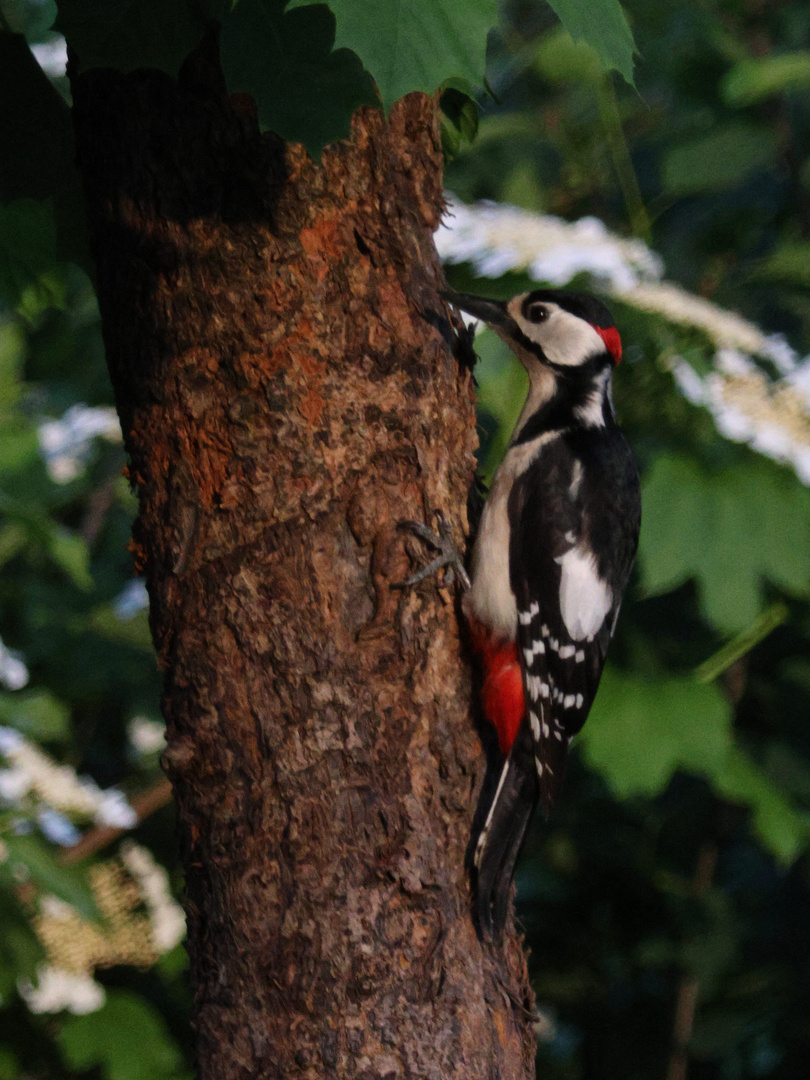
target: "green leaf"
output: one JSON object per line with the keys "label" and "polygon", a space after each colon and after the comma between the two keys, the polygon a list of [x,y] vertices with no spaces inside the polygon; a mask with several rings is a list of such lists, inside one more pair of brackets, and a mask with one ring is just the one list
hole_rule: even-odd
{"label": "green leaf", "polygon": [[4,999],[13,992],[19,977],[33,977],[37,967],[45,958],[45,952],[32,927],[27,908],[18,896],[18,892],[6,879],[0,886],[0,955],[0,992]]}
{"label": "green leaf", "polygon": [[741,750],[734,748],[714,780],[717,790],[729,801],[742,803],[751,807],[754,829],[773,854],[785,864],[791,863],[807,846],[810,841],[810,822],[798,814],[781,790]]}
{"label": "green leaf", "polygon": [[651,682],[607,668],[594,707],[579,740],[588,763],[604,775],[619,796],[655,796],[664,790],[677,768],[704,776],[722,798],[751,807],[754,829],[770,851],[786,864],[796,858],[810,843],[810,821],[799,815],[781,789],[732,742],[731,707],[716,685],[701,685],[688,678]]}
{"label": "green leaf", "polygon": [[675,679],[658,682],[646,681],[608,668],[603,677],[593,710],[580,738],[586,760],[606,777],[619,796],[656,795],[665,789],[676,769],[682,768],[699,775],[710,777],[722,768],[731,747],[731,711],[727,702],[716,686],[699,684],[690,679]]}
{"label": "green leaf", "polygon": [[302,142],[313,156],[317,158],[325,144],[349,137],[351,116],[359,106],[380,104],[372,80],[356,55],[345,49],[334,50],[335,18],[323,4],[283,13],[284,0],[241,0],[224,23],[221,38],[222,64],[230,91],[250,93],[257,102],[261,128],[274,131],[286,140]]}
{"label": "green leaf", "polygon": [[810,50],[801,50],[780,55],[746,59],[735,65],[727,74],[721,84],[721,93],[727,104],[738,107],[746,106],[785,92],[810,89]]}
{"label": "green leaf", "polygon": [[8,318],[0,318],[0,426],[7,429],[18,419],[12,412],[22,391],[22,366],[25,355],[26,344],[22,326],[19,321]]}
{"label": "green leaf", "polygon": [[83,202],[78,171],[76,167],[72,124],[68,107],[35,60],[21,35],[0,33],[0,201],[7,202],[18,199],[52,200],[59,257],[76,263],[92,272]]}
{"label": "green leaf", "polygon": [[22,691],[12,694],[0,693],[0,723],[12,726],[28,737],[37,741],[64,742],[71,736],[68,708],[45,690],[36,689],[29,691]]}
{"label": "green leaf", "polygon": [[68,1017],[64,1021],[57,1037],[65,1061],[73,1070],[85,1070],[99,1065],[106,1080],[159,1080],[175,1076],[181,1062],[179,1051],[161,1017],[143,998],[125,991],[108,991],[106,1003],[101,1010],[84,1016]]}
{"label": "green leaf", "polygon": [[806,287],[810,286],[810,242],[797,240],[783,242],[765,259],[756,272],[756,277],[776,281],[781,281]]}
{"label": "green leaf", "polygon": [[131,618],[120,619],[109,605],[101,605],[91,612],[89,626],[93,631],[108,640],[122,643],[151,656],[154,652],[147,611],[140,611]]}
{"label": "green leaf", "polygon": [[[337,20],[335,45],[353,50],[374,78],[386,112],[397,99],[412,91],[433,92],[451,77],[464,79],[474,86],[482,86],[484,81],[487,34],[498,22],[496,0],[400,0],[385,0],[372,4],[364,0],[327,0]],[[307,0],[291,0],[288,10],[306,5]]]}
{"label": "green leaf", "polygon": [[775,165],[777,150],[773,131],[739,121],[718,127],[707,134],[672,148],[665,154],[663,165],[664,187],[667,193],[680,196],[704,192],[723,191],[738,185],[754,172]]}
{"label": "green leaf", "polygon": [[477,403],[479,411],[493,418],[498,423],[494,436],[487,447],[481,447],[485,452],[481,464],[481,475],[484,483],[489,483],[505,451],[513,430],[524,404],[528,388],[528,377],[522,364],[492,330],[486,329],[476,336],[475,347],[478,359],[475,370],[477,384]]}
{"label": "green leaf", "polygon": [[789,474],[760,461],[714,473],[704,472],[695,461],[665,454],[654,461],[645,476],[643,486],[643,516],[639,550],[642,587],[647,595],[663,594],[693,579],[697,581],[703,616],[722,633],[732,634],[748,628],[756,619],[763,607],[762,586],[766,579],[792,593],[806,596],[810,591],[810,494]]}
{"label": "green leaf", "polygon": [[[41,459],[36,429],[33,424],[19,421],[19,414],[0,431],[0,479],[6,489],[26,478],[26,472],[32,468],[41,465]],[[4,512],[4,516],[14,516],[14,508],[3,504],[7,501],[3,499],[0,503],[0,507]]]}
{"label": "green leaf", "polygon": [[599,84],[604,77],[604,69],[596,49],[584,40],[575,41],[563,26],[553,28],[541,37],[535,51],[535,67],[542,76],[553,83],[584,83],[594,85]]}
{"label": "green leaf", "polygon": [[24,527],[18,522],[13,522],[0,527],[0,569],[6,563],[22,552],[25,548],[27,543],[27,533]]}
{"label": "green leaf", "polygon": [[591,45],[606,68],[618,71],[629,85],[633,86],[633,56],[637,51],[632,32],[621,4],[616,0],[549,0],[550,5],[571,37],[576,42],[581,40]]}
{"label": "green leaf", "polygon": [[452,86],[445,86],[441,99],[442,144],[446,157],[452,158],[473,142],[477,134],[479,125],[479,112],[478,105],[468,92]]}
{"label": "green leaf", "polygon": [[226,2],[185,0],[57,0],[58,16],[55,27],[64,34],[71,48],[76,52],[82,70],[98,67],[111,67],[123,71],[152,67],[176,75],[185,57],[201,41],[209,19],[225,12]]}
{"label": "green leaf", "polygon": [[22,1074],[18,1060],[11,1050],[6,1048],[0,1047],[0,1080],[17,1080]]}
{"label": "green leaf", "polygon": [[84,918],[92,922],[101,918],[92,893],[81,869],[61,865],[45,842],[35,835],[18,835],[4,833],[3,842],[8,850],[8,858],[0,864],[0,878],[12,887],[19,883],[19,872],[22,867],[29,878],[42,892],[51,893],[70,905]]}
{"label": "green leaf", "polygon": [[53,526],[48,538],[48,547],[51,557],[65,572],[79,589],[86,590],[92,589],[93,581],[90,571],[89,554],[86,542],[79,535],[59,526]]}
{"label": "green leaf", "polygon": [[12,307],[16,306],[22,293],[29,285],[37,283],[39,278],[53,267],[57,257],[56,244],[56,229],[52,205],[31,199],[18,199],[5,205],[0,204],[0,302]]}

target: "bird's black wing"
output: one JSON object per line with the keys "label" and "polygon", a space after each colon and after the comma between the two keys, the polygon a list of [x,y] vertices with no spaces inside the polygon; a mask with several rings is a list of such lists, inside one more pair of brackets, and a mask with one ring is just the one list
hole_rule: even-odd
{"label": "bird's black wing", "polygon": [[523,674],[526,710],[518,735],[509,754],[476,851],[479,915],[485,928],[501,928],[506,916],[511,880],[525,833],[538,801],[550,812],[562,784],[570,740],[582,728],[596,693],[637,544],[640,509],[637,478],[630,451],[617,429],[570,437],[560,436],[543,448],[511,494],[510,520],[518,524],[511,535],[510,578],[518,609],[518,652]]}

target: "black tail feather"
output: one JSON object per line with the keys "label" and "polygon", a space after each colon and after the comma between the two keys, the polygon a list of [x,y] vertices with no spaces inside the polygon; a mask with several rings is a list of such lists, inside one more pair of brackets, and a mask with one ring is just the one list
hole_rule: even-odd
{"label": "black tail feather", "polygon": [[521,731],[504,765],[497,791],[477,843],[474,862],[476,873],[476,903],[481,930],[490,937],[500,934],[506,922],[510,889],[516,863],[531,819],[540,797],[540,787],[528,732]]}

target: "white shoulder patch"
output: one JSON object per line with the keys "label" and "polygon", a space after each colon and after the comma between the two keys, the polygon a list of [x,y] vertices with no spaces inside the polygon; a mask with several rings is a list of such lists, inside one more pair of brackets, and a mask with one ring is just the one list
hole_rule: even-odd
{"label": "white shoulder patch", "polygon": [[583,404],[574,409],[575,415],[586,427],[604,427],[604,401],[610,376],[609,372],[604,372],[594,380],[593,388]]}
{"label": "white shoulder patch", "polygon": [[593,554],[581,545],[576,545],[554,560],[561,566],[560,599],[561,615],[572,641],[592,640],[601,627],[613,603],[612,589],[599,576]]}

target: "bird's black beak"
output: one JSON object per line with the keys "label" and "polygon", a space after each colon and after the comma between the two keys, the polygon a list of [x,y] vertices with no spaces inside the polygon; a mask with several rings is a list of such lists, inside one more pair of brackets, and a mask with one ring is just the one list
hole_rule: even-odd
{"label": "bird's black beak", "polygon": [[512,321],[507,314],[505,302],[492,300],[466,293],[458,293],[452,290],[442,290],[440,294],[445,301],[473,316],[483,321],[493,328],[502,328]]}

